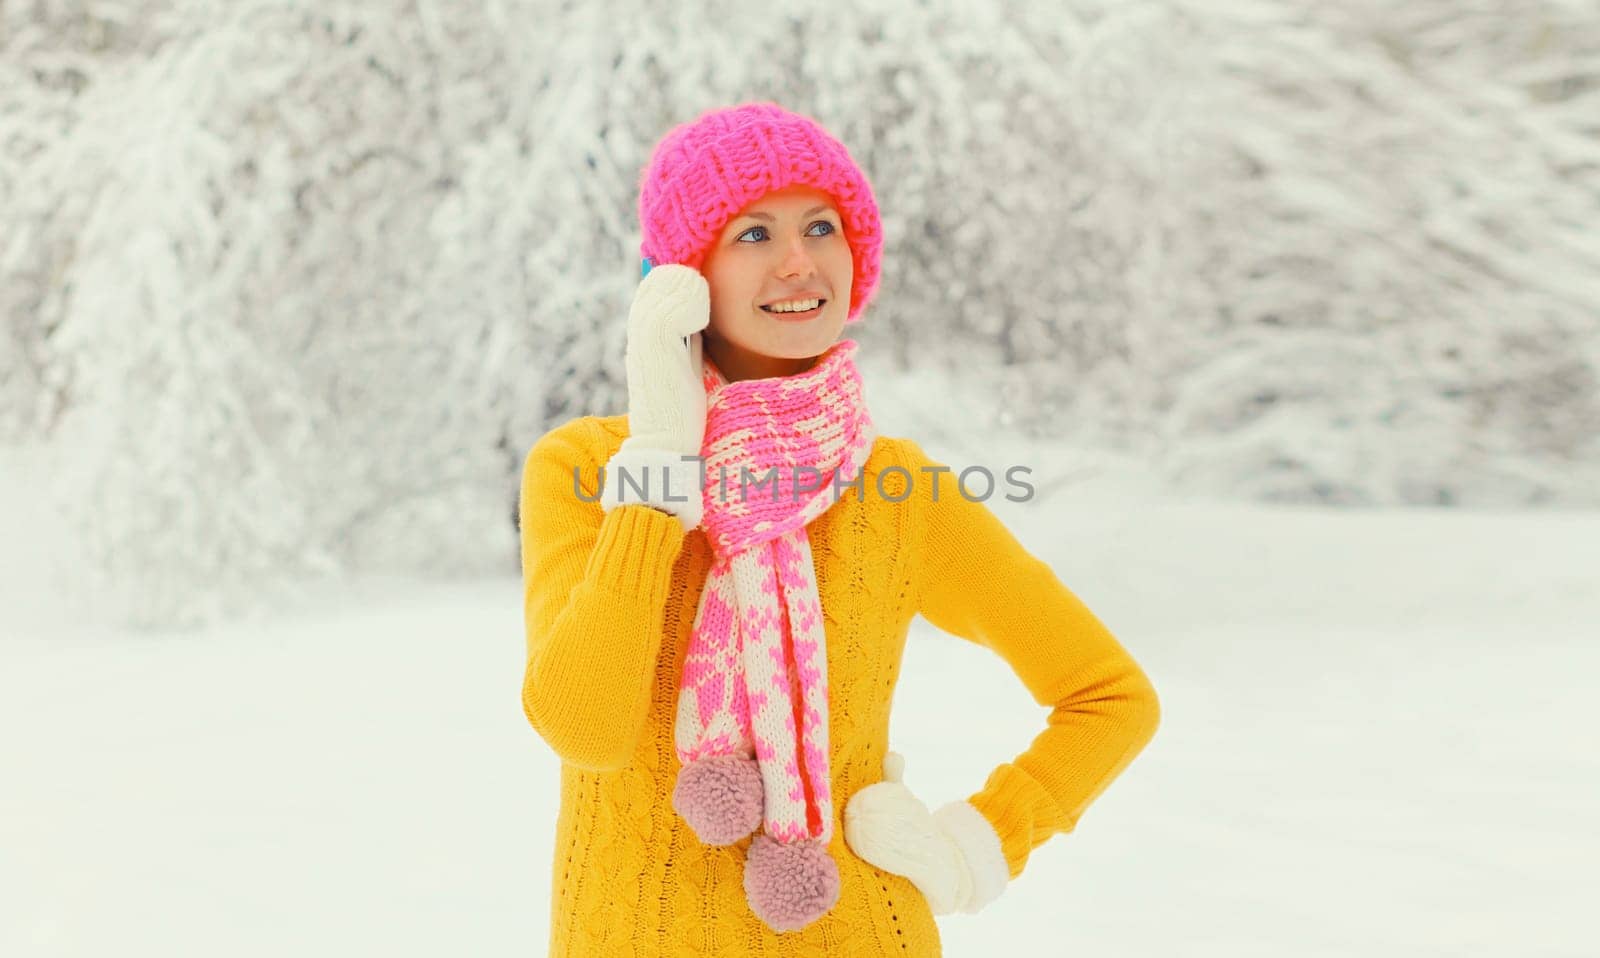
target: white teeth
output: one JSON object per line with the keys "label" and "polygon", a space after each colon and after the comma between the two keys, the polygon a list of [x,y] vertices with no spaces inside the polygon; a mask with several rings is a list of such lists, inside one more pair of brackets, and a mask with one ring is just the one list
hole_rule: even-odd
{"label": "white teeth", "polygon": [[808,300],[771,304],[765,307],[768,311],[779,312],[787,312],[804,311],[815,308],[820,305],[821,299]]}

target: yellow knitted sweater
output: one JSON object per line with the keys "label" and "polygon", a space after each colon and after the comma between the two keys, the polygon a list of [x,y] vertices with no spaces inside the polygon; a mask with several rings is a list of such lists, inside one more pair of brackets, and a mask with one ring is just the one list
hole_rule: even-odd
{"label": "yellow knitted sweater", "polygon": [[[1009,663],[1040,705],[1050,708],[1043,730],[1020,755],[996,768],[970,801],[995,828],[1014,879],[1033,850],[1054,834],[1072,831],[1082,813],[1152,738],[1159,720],[1158,698],[1147,676],[1097,618],[982,504],[958,494],[952,471],[939,475],[935,501],[933,461],[910,439],[878,437],[865,468],[864,495],[844,486],[839,499],[808,526],[825,626],[834,820],[830,853],[841,870],[841,897],[829,913],[798,932],[776,933],[750,912],[741,882],[748,837],[728,847],[703,846],[672,809],[670,798],[679,765],[673,746],[677,680],[711,555],[703,530],[684,531],[677,517],[638,503],[604,512],[596,498],[597,472],[627,435],[627,416],[575,418],[540,437],[527,456],[520,497],[527,653],[522,706],[531,725],[563,761],[552,887],[550,949],[551,958],[655,958],[659,956],[907,956],[938,958],[939,932],[925,899],[911,882],[859,859],[843,840],[842,810],[855,791],[881,780],[893,694],[911,618],[920,613],[937,628],[990,649]],[[951,675],[949,693],[959,694],[961,677]]]}

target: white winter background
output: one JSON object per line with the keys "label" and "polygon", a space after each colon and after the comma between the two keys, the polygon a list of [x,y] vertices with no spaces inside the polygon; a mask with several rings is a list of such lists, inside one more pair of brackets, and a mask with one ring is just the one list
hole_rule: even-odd
{"label": "white winter background", "polygon": [[[998,2],[879,0],[787,12],[757,4],[393,0],[0,0],[0,955],[544,955],[559,763],[520,712],[524,641],[514,504],[523,455],[544,431],[574,416],[624,411],[623,323],[638,273],[637,175],[660,134],[710,107],[770,98],[820,119],[873,180],[886,234],[882,287],[855,336],[879,427],[957,465],[1029,466],[1038,494],[991,507],[1119,636],[1161,693],[1162,728],[1133,765],[984,912],[939,919],[946,955],[1591,955],[1600,765],[1593,690],[1600,668],[1600,15],[1593,0]],[[931,805],[970,794],[1037,735],[1046,714],[997,656],[916,620],[896,694],[890,745],[908,757],[907,783]]]}

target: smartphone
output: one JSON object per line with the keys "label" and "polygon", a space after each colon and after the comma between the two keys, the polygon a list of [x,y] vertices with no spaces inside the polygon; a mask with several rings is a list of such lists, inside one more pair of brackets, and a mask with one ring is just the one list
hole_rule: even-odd
{"label": "smartphone", "polygon": [[697,378],[701,373],[703,349],[702,332],[698,331],[683,339],[686,346],[690,370]]}
{"label": "smartphone", "polygon": [[[701,334],[697,332],[689,336],[682,338],[690,365],[697,375],[701,364],[702,350]],[[650,258],[646,257],[641,259],[641,279],[647,275],[655,264]]]}

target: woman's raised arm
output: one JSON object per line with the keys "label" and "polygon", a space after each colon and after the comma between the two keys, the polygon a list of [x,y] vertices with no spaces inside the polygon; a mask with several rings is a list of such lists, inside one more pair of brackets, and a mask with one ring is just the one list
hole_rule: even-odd
{"label": "woman's raised arm", "polygon": [[604,510],[596,499],[598,426],[581,418],[550,431],[535,444],[526,460],[520,494],[520,520],[527,658],[522,695],[524,711],[531,725],[566,763],[589,770],[615,770],[627,765],[643,732],[664,625],[664,611],[674,563],[687,533],[676,515],[637,502]]}

